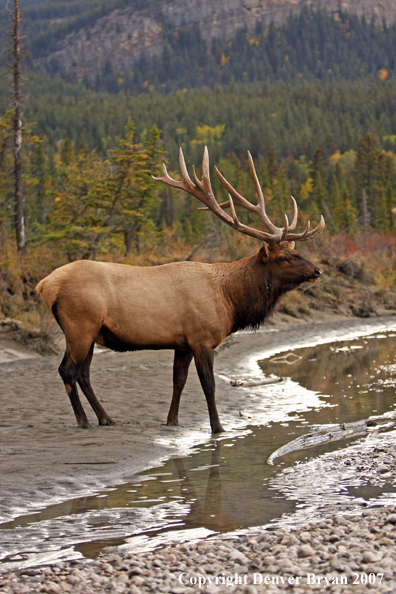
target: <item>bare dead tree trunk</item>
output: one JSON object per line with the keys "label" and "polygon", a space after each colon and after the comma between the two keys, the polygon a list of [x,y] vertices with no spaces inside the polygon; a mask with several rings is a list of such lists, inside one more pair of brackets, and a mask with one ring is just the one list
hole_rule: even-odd
{"label": "bare dead tree trunk", "polygon": [[15,181],[14,204],[15,221],[17,241],[17,247],[19,252],[25,251],[26,247],[24,217],[24,204],[22,180],[23,167],[22,158],[22,107],[21,84],[21,63],[23,55],[21,48],[22,39],[20,32],[21,17],[19,7],[19,0],[14,0],[14,13],[10,13],[12,24],[11,36],[12,40],[13,74],[14,92],[14,177]]}
{"label": "bare dead tree trunk", "polygon": [[139,237],[137,234],[139,230],[140,223],[136,221],[132,223],[128,223],[124,230],[124,241],[126,250],[126,254],[129,255],[132,251],[134,244],[138,253],[140,252],[140,244]]}
{"label": "bare dead tree trunk", "polygon": [[162,193],[162,198],[161,203],[159,209],[157,220],[157,228],[161,229],[162,224],[163,220],[167,227],[171,227],[173,223],[175,216],[175,208],[173,199],[172,195],[167,187],[165,192]]}
{"label": "bare dead tree trunk", "polygon": [[362,196],[363,216],[363,225],[364,241],[366,242],[367,238],[367,234],[369,222],[369,214],[367,204],[367,197],[365,189],[363,187]]}

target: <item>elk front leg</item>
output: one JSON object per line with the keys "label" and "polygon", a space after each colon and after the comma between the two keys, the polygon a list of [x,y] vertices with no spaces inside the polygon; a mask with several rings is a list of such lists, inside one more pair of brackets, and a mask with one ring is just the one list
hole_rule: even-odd
{"label": "elk front leg", "polygon": [[175,350],[174,356],[173,377],[173,395],[167,419],[167,425],[178,426],[178,414],[181,395],[187,379],[189,366],[193,357],[192,351]]}
{"label": "elk front leg", "polygon": [[115,423],[107,413],[98,400],[92,388],[90,381],[90,366],[92,359],[94,347],[94,342],[91,346],[86,358],[78,370],[77,381],[95,413],[98,419],[99,426],[115,425]]}
{"label": "elk front leg", "polygon": [[199,347],[194,353],[195,362],[199,378],[206,398],[209,414],[212,433],[219,433],[224,431],[219,419],[215,401],[215,382],[213,370],[214,356],[214,351],[212,348],[204,347]]}

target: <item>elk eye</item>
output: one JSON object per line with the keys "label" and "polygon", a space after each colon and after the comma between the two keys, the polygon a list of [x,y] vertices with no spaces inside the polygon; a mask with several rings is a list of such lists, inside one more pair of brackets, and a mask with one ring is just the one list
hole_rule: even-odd
{"label": "elk eye", "polygon": [[287,261],[287,258],[284,256],[280,256],[279,259],[280,262]]}

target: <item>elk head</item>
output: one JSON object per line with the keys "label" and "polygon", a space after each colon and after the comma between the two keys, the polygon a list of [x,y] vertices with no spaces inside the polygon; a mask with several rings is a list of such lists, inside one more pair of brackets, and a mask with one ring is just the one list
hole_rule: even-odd
{"label": "elk head", "polygon": [[267,278],[271,279],[272,287],[276,295],[280,295],[295,289],[304,282],[313,282],[319,279],[322,273],[321,269],[302,256],[298,251],[294,249],[294,242],[283,241],[283,242],[270,244],[265,243],[259,251],[257,257],[266,267]]}

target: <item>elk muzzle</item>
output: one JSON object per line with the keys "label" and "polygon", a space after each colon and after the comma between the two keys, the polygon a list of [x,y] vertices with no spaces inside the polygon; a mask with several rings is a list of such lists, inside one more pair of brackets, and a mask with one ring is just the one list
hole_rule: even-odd
{"label": "elk muzzle", "polygon": [[320,278],[322,274],[322,270],[319,267],[315,266],[313,271],[313,275],[309,280],[309,282],[314,282]]}

